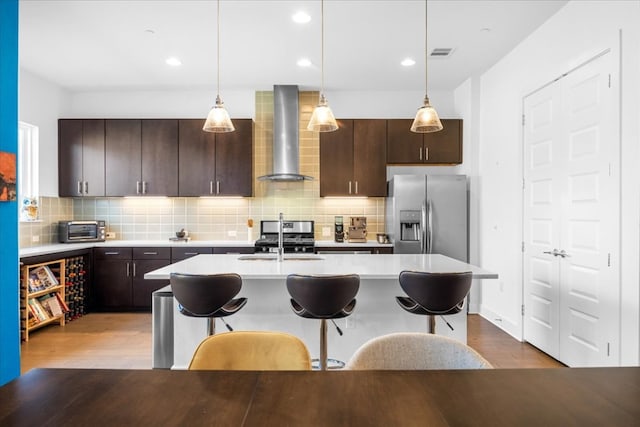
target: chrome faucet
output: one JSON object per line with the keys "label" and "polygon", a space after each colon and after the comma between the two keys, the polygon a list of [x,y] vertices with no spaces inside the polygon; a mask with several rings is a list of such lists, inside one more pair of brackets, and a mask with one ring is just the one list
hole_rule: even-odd
{"label": "chrome faucet", "polygon": [[283,239],[284,228],[284,224],[283,213],[281,212],[279,213],[278,236],[277,261],[281,262],[282,260],[283,262],[284,244]]}

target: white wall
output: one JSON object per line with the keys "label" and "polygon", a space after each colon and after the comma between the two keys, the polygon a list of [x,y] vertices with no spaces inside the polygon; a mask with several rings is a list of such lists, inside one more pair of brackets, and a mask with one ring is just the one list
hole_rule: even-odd
{"label": "white wall", "polygon": [[[84,92],[73,94],[70,109],[67,113],[69,118],[82,118],[99,117],[122,118],[130,117],[141,118],[205,118],[215,99],[215,93],[209,90],[173,91],[169,90],[157,91],[133,91],[122,91]],[[412,118],[421,105],[425,93],[419,92],[326,92],[327,99],[336,117],[345,118]],[[220,95],[231,116],[239,118],[255,118],[255,91],[225,91]],[[432,103],[436,107],[443,118],[457,118],[452,92],[440,91],[429,95]]]}
{"label": "white wall", "polygon": [[621,320],[622,334],[620,354],[622,364],[640,364],[639,266],[640,252],[638,244],[640,235],[638,225],[640,219],[639,194],[640,173],[637,164],[640,159],[638,120],[640,116],[640,1],[573,1],[568,4],[480,78],[478,93],[474,96],[479,100],[479,173],[482,178],[480,189],[480,257],[484,268],[499,272],[499,281],[483,281],[481,313],[517,338],[522,338],[522,320],[520,312],[522,297],[522,259],[521,255],[522,227],[522,139],[521,128],[522,100],[524,96],[608,48],[616,55],[619,47],[619,29],[622,35],[621,63],[621,197],[622,201],[621,230]]}
{"label": "white wall", "polygon": [[70,94],[58,86],[21,68],[19,75],[19,120],[37,126],[39,131],[40,167],[39,187],[41,196],[58,196],[57,151],[58,130],[57,119],[64,116],[68,110],[70,101]]}

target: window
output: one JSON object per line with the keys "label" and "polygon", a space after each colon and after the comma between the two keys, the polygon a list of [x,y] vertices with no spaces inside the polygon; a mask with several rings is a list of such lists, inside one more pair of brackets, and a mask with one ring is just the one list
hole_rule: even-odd
{"label": "window", "polygon": [[39,135],[38,127],[23,122],[19,122],[18,135],[18,199],[20,206],[20,219],[26,221],[38,220],[38,202],[39,190],[38,185],[39,177],[38,173],[39,161],[38,149]]}

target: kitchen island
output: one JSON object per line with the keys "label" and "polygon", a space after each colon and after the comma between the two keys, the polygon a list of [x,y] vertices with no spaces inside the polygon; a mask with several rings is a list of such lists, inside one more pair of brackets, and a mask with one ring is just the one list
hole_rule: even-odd
{"label": "kitchen island", "polygon": [[[330,358],[347,361],[360,346],[373,337],[395,332],[412,331],[427,332],[427,321],[425,316],[414,315],[406,312],[397,305],[395,297],[404,294],[398,282],[400,271],[409,270],[436,272],[455,272],[472,271],[474,279],[497,279],[498,275],[480,268],[442,255],[402,254],[385,255],[341,254],[305,255],[286,254],[284,261],[278,263],[273,255],[199,255],[144,274],[146,279],[168,279],[171,272],[199,274],[237,273],[243,278],[243,285],[239,295],[248,298],[247,304],[242,310],[226,319],[236,330],[275,330],[287,332],[300,337],[305,343],[315,358],[319,352],[319,321],[297,317],[290,308],[290,298],[284,282],[288,274],[326,275],[359,274],[361,281],[354,315],[336,321],[344,333],[341,337],[330,323],[328,331],[328,352]],[[206,319],[186,317],[178,312],[177,304],[173,304],[173,369],[186,369],[196,347],[207,336]],[[438,317],[436,333],[451,336],[466,343],[466,314],[464,310],[460,313],[446,318],[454,328],[453,332]],[[156,292],[170,292],[170,286]],[[220,322],[217,327],[218,332],[224,331]],[[153,313],[155,322],[159,313]]]}

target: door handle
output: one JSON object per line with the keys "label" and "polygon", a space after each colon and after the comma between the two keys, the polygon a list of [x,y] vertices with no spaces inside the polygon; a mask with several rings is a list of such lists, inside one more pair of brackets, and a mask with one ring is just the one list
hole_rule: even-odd
{"label": "door handle", "polygon": [[570,257],[570,255],[564,250],[559,250],[555,248],[551,251],[545,251],[542,253],[553,255],[554,257],[559,256],[563,258]]}
{"label": "door handle", "polygon": [[561,250],[557,255],[562,257],[563,258],[570,257],[570,256],[565,250]]}

